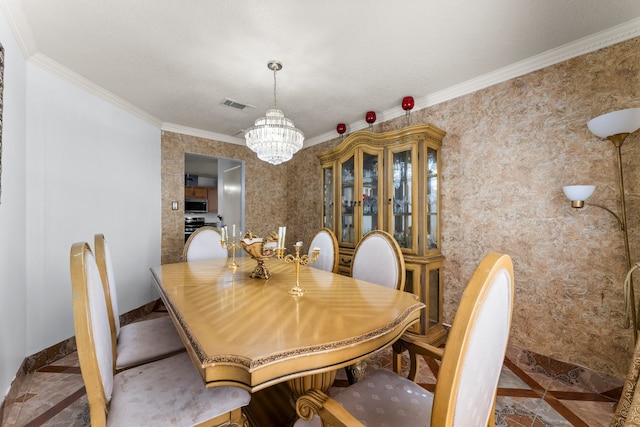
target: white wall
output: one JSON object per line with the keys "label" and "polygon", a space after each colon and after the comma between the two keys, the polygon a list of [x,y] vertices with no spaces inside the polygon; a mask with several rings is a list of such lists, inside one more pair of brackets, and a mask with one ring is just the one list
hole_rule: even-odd
{"label": "white wall", "polygon": [[24,214],[26,203],[25,166],[25,92],[26,82],[25,61],[5,19],[4,15],[0,13],[0,39],[5,51],[4,71],[2,149],[2,162],[0,208],[0,396],[5,396],[15,375],[24,359],[27,339],[26,334],[26,270],[25,266],[26,248],[25,235],[26,219]]}
{"label": "white wall", "polygon": [[160,159],[160,129],[144,122],[35,65],[27,64],[27,243],[30,254],[27,260],[27,353],[31,354],[74,335],[69,272],[69,251],[71,244],[77,241],[87,241],[93,246],[94,233],[104,233],[112,252],[118,287],[118,306],[123,313],[152,300],[156,295],[151,282],[149,267],[160,263],[161,216]]}
{"label": "white wall", "polygon": [[160,264],[161,227],[160,128],[124,111],[66,80],[23,59],[4,17],[0,14],[0,37],[6,51],[5,70],[2,194],[0,209],[0,393],[5,396],[24,358],[74,335],[69,266],[70,245],[77,241],[87,241],[93,246],[94,233],[104,233],[112,251],[118,290],[118,306],[123,313],[157,298],[148,267]]}

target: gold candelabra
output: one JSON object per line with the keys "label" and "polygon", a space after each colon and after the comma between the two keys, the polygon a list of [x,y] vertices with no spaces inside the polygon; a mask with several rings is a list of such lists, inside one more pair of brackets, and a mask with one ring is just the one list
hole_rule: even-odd
{"label": "gold candelabra", "polygon": [[276,249],[276,257],[279,259],[283,259],[287,263],[295,263],[296,279],[296,284],[288,292],[289,294],[297,296],[302,296],[305,291],[300,285],[299,280],[300,265],[307,265],[316,261],[320,253],[320,249],[315,247],[312,251],[312,256],[304,255],[300,256],[300,250],[303,242],[298,242],[294,245],[295,251],[295,256],[291,254],[284,255],[285,248],[280,248]]}
{"label": "gold candelabra", "polygon": [[230,243],[228,233],[224,232],[221,238],[220,243],[223,249],[226,249],[227,251],[231,251],[232,255],[232,261],[228,267],[234,272],[236,271],[239,265],[237,263],[235,259],[236,258],[235,253],[236,249],[240,247],[240,245],[236,243],[236,239],[235,232],[233,235]]}

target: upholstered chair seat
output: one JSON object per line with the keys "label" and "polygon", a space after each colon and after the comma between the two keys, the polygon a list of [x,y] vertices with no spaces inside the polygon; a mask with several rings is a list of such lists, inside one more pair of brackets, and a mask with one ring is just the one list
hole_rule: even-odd
{"label": "upholstered chair seat", "polygon": [[114,378],[112,399],[106,426],[159,426],[163,425],[190,426],[201,423],[231,412],[250,403],[250,394],[244,390],[234,387],[226,387],[206,388],[186,352],[178,355],[119,373]]}
{"label": "upholstered chair seat", "polygon": [[334,397],[343,407],[360,421],[367,426],[422,426],[429,424],[425,421],[431,419],[431,411],[434,395],[412,381],[397,375],[385,369],[378,369],[369,376],[349,387],[342,390]]}
{"label": "upholstered chair seat", "polygon": [[128,324],[120,328],[120,332],[117,338],[116,353],[116,369],[123,369],[145,363],[151,360],[156,360],[185,350],[184,346],[169,315],[167,315],[160,317],[136,322]]}
{"label": "upholstered chair seat", "polygon": [[370,375],[330,397],[321,391],[312,389],[296,401],[296,411],[301,418],[296,423],[296,427],[321,425],[320,418],[328,425],[343,427],[385,427],[396,426],[409,427],[420,426],[449,427],[485,427],[494,425],[494,413],[497,388],[509,336],[513,306],[514,283],[512,261],[506,254],[490,253],[481,262],[472,276],[460,302],[444,351],[417,340],[405,343],[401,337],[399,343],[411,352],[426,355],[440,355],[442,361],[433,393],[389,370],[379,369]]}
{"label": "upholstered chair seat", "polygon": [[115,426],[173,426],[216,425],[243,425],[246,421],[240,409],[250,403],[250,395],[246,390],[230,386],[214,388],[206,388],[190,358],[186,352],[131,368],[114,375],[111,327],[107,311],[108,306],[99,271],[93,254],[87,243],[76,243],[71,247],[70,261],[72,285],[72,297],[77,348],[81,371],[86,390],[90,413],[90,419],[92,427]]}
{"label": "upholstered chair seat", "polygon": [[183,251],[182,259],[185,261],[194,261],[203,259],[220,258],[228,258],[228,251],[221,246],[221,232],[214,227],[208,226],[197,228],[186,241]]}
{"label": "upholstered chair seat", "polygon": [[[431,418],[431,411],[434,395],[412,381],[385,369],[378,369],[364,379],[346,388],[341,389],[331,396],[337,402],[360,422],[368,427],[379,426],[391,427],[396,426],[408,427],[415,426],[429,426],[428,422]],[[321,418],[316,415],[309,421],[297,420],[295,427],[322,427]],[[339,390],[335,388],[331,390]]]}
{"label": "upholstered chair seat", "polygon": [[129,368],[140,364],[170,356],[185,350],[183,343],[175,328],[171,319],[168,315],[156,318],[130,323],[121,327],[119,319],[116,282],[111,254],[108,244],[103,234],[95,234],[94,239],[94,246],[96,254],[96,260],[101,277],[105,295],[108,304],[107,309],[112,336],[112,346],[114,350],[115,369],[120,370]]}

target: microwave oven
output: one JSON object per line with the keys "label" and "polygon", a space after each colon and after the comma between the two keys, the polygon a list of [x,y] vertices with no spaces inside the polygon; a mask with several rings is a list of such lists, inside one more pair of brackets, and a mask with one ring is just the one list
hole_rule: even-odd
{"label": "microwave oven", "polygon": [[185,199],[185,212],[190,213],[208,213],[208,199]]}

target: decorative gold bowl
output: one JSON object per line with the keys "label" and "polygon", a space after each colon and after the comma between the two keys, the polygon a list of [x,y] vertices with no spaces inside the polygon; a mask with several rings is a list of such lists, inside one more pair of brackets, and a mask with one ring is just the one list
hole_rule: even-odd
{"label": "decorative gold bowl", "polygon": [[265,261],[276,254],[278,235],[274,232],[266,239],[258,237],[251,232],[247,232],[240,241],[240,244],[245,252],[250,256],[257,261],[257,265],[253,272],[250,275],[251,278],[258,278],[267,279],[271,276],[265,265]]}

